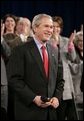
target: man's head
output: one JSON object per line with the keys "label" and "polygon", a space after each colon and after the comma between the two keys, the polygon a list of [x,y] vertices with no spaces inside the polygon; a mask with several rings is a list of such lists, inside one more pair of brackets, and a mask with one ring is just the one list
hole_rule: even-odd
{"label": "man's head", "polygon": [[21,34],[23,34],[25,36],[29,36],[31,28],[31,23],[29,19],[28,18],[20,17],[17,23],[16,29],[16,33],[20,35]]}
{"label": "man's head", "polygon": [[50,39],[51,35],[52,37],[53,29],[53,22],[52,17],[46,14],[40,14],[36,15],[33,19],[32,24],[32,28],[35,36],[37,40],[42,41],[40,42],[45,42]]}

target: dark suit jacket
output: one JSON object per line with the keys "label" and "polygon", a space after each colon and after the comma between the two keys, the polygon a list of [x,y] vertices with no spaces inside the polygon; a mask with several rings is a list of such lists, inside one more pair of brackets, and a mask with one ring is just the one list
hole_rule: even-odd
{"label": "dark suit jacket", "polygon": [[[8,63],[7,69],[9,82],[9,86],[13,89],[14,93],[14,101],[15,115],[15,119],[18,120],[47,120],[47,115],[49,111],[50,118],[51,120],[55,120],[56,118],[56,109],[50,107],[46,108],[42,108],[38,107],[33,103],[33,99],[34,99],[36,95],[42,95],[47,97],[51,97],[55,96],[56,97],[60,100],[60,99],[62,95],[64,82],[62,78],[62,67],[60,62],[59,66],[60,65],[58,69],[58,51],[54,49],[51,45],[47,44],[47,48],[49,56],[49,76],[47,79],[44,70],[42,59],[37,47],[33,39],[31,39],[31,41],[26,43],[23,45],[19,47],[17,47],[11,56],[11,57]],[[57,75],[61,75],[59,77],[59,79],[57,79]],[[59,71],[61,73],[56,73]]]}

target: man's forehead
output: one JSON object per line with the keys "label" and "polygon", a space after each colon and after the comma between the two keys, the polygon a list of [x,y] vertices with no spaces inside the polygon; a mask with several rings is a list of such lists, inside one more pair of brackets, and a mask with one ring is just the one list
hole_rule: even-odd
{"label": "man's forehead", "polygon": [[41,18],[41,23],[44,24],[52,24],[53,26],[53,22],[52,19],[48,18],[43,18],[42,20]]}

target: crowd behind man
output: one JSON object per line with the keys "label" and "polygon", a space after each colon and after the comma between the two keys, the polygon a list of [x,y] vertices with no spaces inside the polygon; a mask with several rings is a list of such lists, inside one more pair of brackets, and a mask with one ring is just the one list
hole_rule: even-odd
{"label": "crowd behind man", "polygon": [[[1,115],[1,120],[12,120],[10,119],[17,120],[36,120],[34,119],[41,120],[48,120],[46,119],[53,120],[83,120],[83,24],[81,27],[80,32],[75,32],[77,31],[72,32],[70,37],[62,37],[63,25],[63,20],[60,16],[56,16],[52,17],[46,14],[38,14],[33,18],[32,22],[26,17],[17,17],[11,14],[7,14],[2,18],[1,23],[1,66],[3,62],[4,67],[5,79],[2,79],[2,75],[3,71],[1,69],[1,109],[3,109]],[[47,78],[44,72],[45,67],[43,61],[44,58],[43,53],[41,46],[45,45],[46,51],[49,61],[45,62],[48,68],[48,76]],[[6,87],[4,95],[2,94],[3,87]],[[2,81],[6,80],[6,84],[3,85]],[[4,109],[3,104],[5,102],[6,105]],[[23,112],[24,109],[24,114]]]}

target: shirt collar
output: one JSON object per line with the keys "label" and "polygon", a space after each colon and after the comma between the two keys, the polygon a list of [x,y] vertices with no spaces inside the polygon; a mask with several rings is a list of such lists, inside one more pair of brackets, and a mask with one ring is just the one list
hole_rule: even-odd
{"label": "shirt collar", "polygon": [[36,39],[34,35],[34,40],[38,48],[41,49],[43,45],[44,46],[46,47],[46,43],[42,44],[39,42],[40,41]]}

